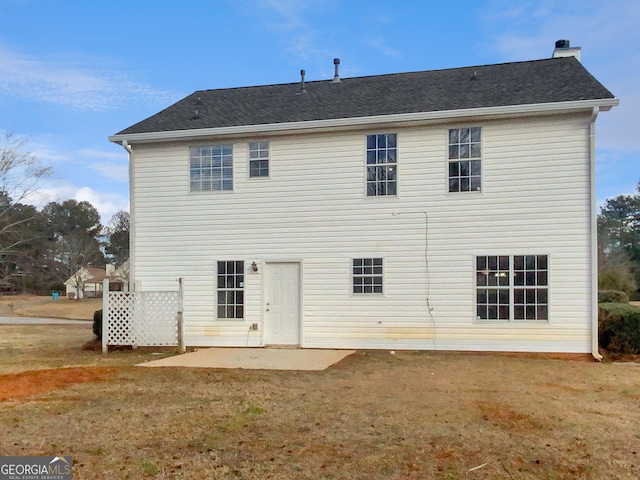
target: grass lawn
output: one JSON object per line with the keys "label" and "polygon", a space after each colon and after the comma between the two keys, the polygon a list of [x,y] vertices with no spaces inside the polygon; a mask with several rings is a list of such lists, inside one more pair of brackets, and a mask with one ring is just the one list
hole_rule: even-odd
{"label": "grass lawn", "polygon": [[289,372],[171,368],[141,369],[131,365],[159,357],[148,351],[115,352],[105,356],[79,350],[84,341],[91,339],[91,326],[0,326],[0,451],[2,455],[73,455],[73,479],[131,478],[202,479],[563,479],[637,479],[640,475],[640,365],[452,353],[360,352],[322,372]]}
{"label": "grass lawn", "polygon": [[12,316],[35,317],[88,320],[92,320],[94,312],[102,308],[102,298],[89,298],[77,300],[71,300],[66,297],[61,296],[54,300],[51,296],[38,296],[26,294],[19,295],[0,295],[0,316]]}

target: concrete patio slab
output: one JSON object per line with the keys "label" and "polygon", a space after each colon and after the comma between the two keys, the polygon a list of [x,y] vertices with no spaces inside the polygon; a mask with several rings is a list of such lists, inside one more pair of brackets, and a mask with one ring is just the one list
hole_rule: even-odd
{"label": "concrete patio slab", "polygon": [[286,349],[264,348],[203,348],[194,352],[173,356],[136,365],[143,367],[183,367],[245,369],[283,370],[299,370],[318,371],[323,370],[356,352],[353,350]]}

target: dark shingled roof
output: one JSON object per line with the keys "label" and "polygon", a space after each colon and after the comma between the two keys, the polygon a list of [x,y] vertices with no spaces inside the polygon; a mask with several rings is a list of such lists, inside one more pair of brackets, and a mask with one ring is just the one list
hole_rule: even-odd
{"label": "dark shingled roof", "polygon": [[301,83],[197,91],[155,115],[121,131],[117,135],[251,125],[258,125],[424,112],[432,112],[475,108],[605,99],[614,99],[613,95],[588,72],[576,58],[570,57],[440,70],[382,75],[342,79],[338,84],[329,80],[306,82],[306,93],[301,93]]}

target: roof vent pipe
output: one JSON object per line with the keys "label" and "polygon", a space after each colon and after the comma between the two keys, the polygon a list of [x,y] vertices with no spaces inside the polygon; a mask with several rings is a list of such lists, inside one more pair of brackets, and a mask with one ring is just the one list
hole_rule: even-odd
{"label": "roof vent pipe", "polygon": [[301,78],[301,93],[308,93],[306,92],[305,83],[305,75],[306,73],[304,69],[302,69],[300,70]]}
{"label": "roof vent pipe", "polygon": [[335,68],[334,78],[332,83],[337,83],[341,82],[339,75],[338,68],[339,70],[340,59],[338,58],[334,58],[334,61],[333,61]]}

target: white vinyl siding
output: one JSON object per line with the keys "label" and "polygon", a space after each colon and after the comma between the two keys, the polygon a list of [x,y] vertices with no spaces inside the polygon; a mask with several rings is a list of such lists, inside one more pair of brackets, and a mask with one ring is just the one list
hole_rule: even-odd
{"label": "white vinyl siding", "polygon": [[[264,261],[295,261],[301,263],[301,346],[309,348],[383,348],[591,352],[591,325],[589,113],[486,121],[477,124],[482,130],[482,191],[472,195],[448,193],[448,125],[436,124],[397,128],[398,180],[402,194],[374,204],[363,193],[363,145],[368,131],[317,133],[270,137],[269,156],[279,167],[267,183],[250,180],[248,161],[234,164],[234,195],[188,195],[190,178],[184,167],[189,158],[190,142],[135,146],[133,158],[134,275],[143,290],[176,290],[176,278],[184,278],[184,316],[188,345],[258,346],[262,343]],[[548,322],[479,322],[476,317],[475,256],[482,255],[523,255],[548,255],[554,262],[549,271],[549,303],[553,308]],[[258,272],[245,272],[244,320],[216,320],[216,258],[258,263]],[[384,295],[353,295],[352,258],[384,258]],[[240,138],[233,141],[214,139],[209,144],[232,144],[235,158],[248,158],[248,140]],[[248,331],[250,323],[258,323],[259,331]]]}

